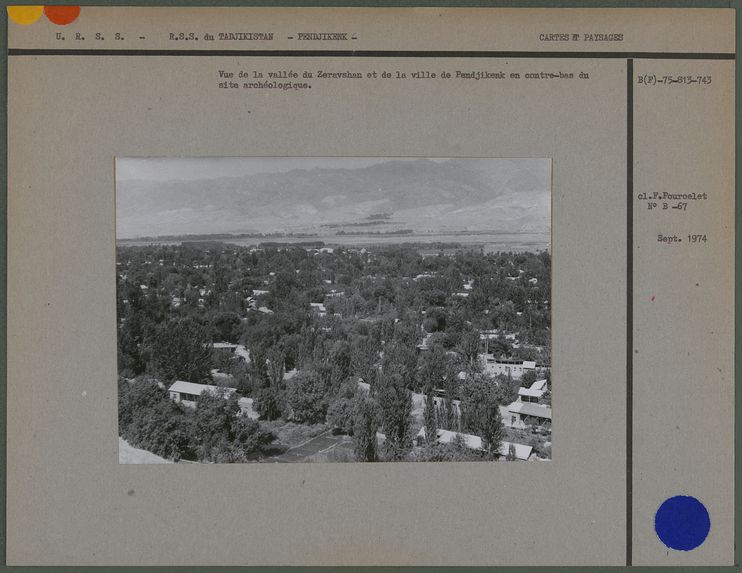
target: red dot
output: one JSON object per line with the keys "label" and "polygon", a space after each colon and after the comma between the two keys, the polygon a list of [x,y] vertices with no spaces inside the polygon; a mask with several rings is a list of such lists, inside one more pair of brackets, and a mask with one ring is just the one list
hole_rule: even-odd
{"label": "red dot", "polygon": [[78,17],[80,13],[80,6],[44,6],[44,13],[51,22],[58,25],[66,25],[75,21]]}

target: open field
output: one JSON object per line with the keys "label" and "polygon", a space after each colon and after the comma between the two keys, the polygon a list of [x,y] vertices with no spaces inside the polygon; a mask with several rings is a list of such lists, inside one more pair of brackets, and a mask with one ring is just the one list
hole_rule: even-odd
{"label": "open field", "polygon": [[281,454],[262,460],[265,462],[277,462],[281,463],[313,461],[318,461],[320,460],[311,459],[319,454],[325,454],[339,447],[349,445],[352,453],[352,443],[350,437],[346,435],[334,435],[330,429],[318,436],[291,448]]}

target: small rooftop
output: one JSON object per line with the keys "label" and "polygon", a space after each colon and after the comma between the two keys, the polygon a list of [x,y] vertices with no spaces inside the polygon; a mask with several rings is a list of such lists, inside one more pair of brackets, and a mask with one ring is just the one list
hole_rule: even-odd
{"label": "small rooftop", "polygon": [[498,451],[499,455],[504,457],[508,455],[510,451],[510,446],[512,445],[514,449],[515,458],[519,460],[528,460],[531,455],[533,450],[532,446],[531,446],[503,441]]}
{"label": "small rooftop", "polygon": [[[454,442],[457,434],[462,438],[465,445],[469,448],[475,450],[483,450],[483,445],[481,437],[475,435],[460,433],[448,430],[437,429],[437,442],[443,444]],[[533,448],[527,445],[503,441],[498,451],[498,455],[504,457],[508,455],[510,451],[510,447],[513,446],[515,458],[521,460],[528,460],[532,453]],[[425,438],[425,427],[422,427],[417,436]]]}
{"label": "small rooftop", "polygon": [[545,392],[541,390],[533,390],[532,388],[528,388],[520,387],[518,392],[519,396],[524,396],[540,398]]}
{"label": "small rooftop", "polygon": [[551,420],[552,416],[552,409],[546,406],[529,402],[519,402],[518,401],[511,403],[508,407],[508,412],[517,413],[522,415],[543,418]]}
{"label": "small rooftop", "polygon": [[521,387],[519,389],[519,395],[540,398],[546,392],[547,388],[547,379],[535,381],[529,388]]}
{"label": "small rooftop", "polygon": [[530,390],[542,391],[546,391],[547,389],[547,380],[545,379],[541,379],[543,380],[538,380],[531,385]]}
{"label": "small rooftop", "polygon": [[[461,436],[466,446],[471,449],[478,450],[482,450],[483,448],[481,437],[469,434],[459,433],[450,430],[438,429],[437,432],[437,442],[443,444],[452,443],[456,438],[457,434]],[[426,437],[425,427],[422,427],[418,433],[418,437]]]}
{"label": "small rooftop", "polygon": [[220,389],[225,390],[229,394],[236,392],[235,388],[222,387],[218,386],[194,383],[183,381],[176,381],[168,388],[168,392],[174,392],[191,394],[199,396],[206,391],[216,391]]}

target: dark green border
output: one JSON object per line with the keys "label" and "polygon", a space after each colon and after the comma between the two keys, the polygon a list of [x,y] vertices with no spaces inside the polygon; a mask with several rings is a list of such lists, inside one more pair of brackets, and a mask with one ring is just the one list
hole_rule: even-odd
{"label": "dark green border", "polygon": [[[433,0],[421,1],[399,0],[220,0],[213,2],[202,0],[152,0],[147,2],[132,0],[63,1],[55,0],[13,0],[3,5],[34,4],[76,4],[84,6],[333,6],[386,7],[390,6],[475,7],[495,7],[648,8],[736,8],[736,50],[740,57],[735,61],[736,89],[735,142],[736,146],[735,213],[736,220],[735,261],[742,255],[742,162],[739,157],[742,146],[742,29],[742,0],[717,1],[709,0],[590,0],[586,1],[514,0]],[[0,306],[0,461],[0,489],[3,493],[0,505],[0,562],[5,564],[6,498],[6,424],[7,280],[7,55],[0,58],[0,70],[3,112],[0,116],[0,140],[3,152],[0,156],[0,275],[0,299],[6,302]],[[736,543],[741,529],[742,514],[739,476],[742,462],[738,449],[742,436],[742,424],[738,418],[742,409],[742,390],[739,383],[739,375],[742,370],[742,346],[735,336],[735,566],[728,567],[632,567],[632,570],[650,573],[678,570],[701,573],[740,570],[740,553]],[[338,573],[349,573],[360,569],[376,573],[404,570],[411,573],[431,571],[446,573],[461,571],[480,573],[496,570],[508,573],[539,571],[591,571],[596,567],[542,567],[506,566],[502,567],[364,567],[252,567],[251,570],[279,573],[318,573],[329,570]],[[39,573],[48,571],[106,573],[129,571],[183,572],[187,573],[237,571],[245,567],[11,567],[0,564],[0,571],[22,571],[30,573]],[[735,332],[742,327],[742,267],[735,265]],[[0,24],[0,45],[7,54],[7,16],[4,9]],[[619,571],[625,567],[601,567],[600,571]]]}

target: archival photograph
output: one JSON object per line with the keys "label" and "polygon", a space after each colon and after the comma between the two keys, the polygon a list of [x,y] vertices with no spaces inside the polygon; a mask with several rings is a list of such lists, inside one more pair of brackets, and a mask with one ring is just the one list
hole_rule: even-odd
{"label": "archival photograph", "polygon": [[128,158],[116,159],[116,278],[118,350],[119,463],[513,462],[552,459],[551,288],[551,159],[541,158],[228,157]]}

